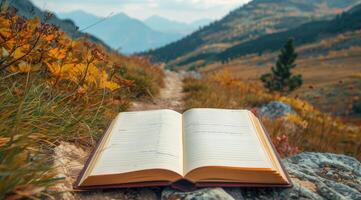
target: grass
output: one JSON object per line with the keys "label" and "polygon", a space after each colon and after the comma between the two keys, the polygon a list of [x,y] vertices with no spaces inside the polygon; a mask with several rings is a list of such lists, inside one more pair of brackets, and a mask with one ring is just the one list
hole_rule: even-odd
{"label": "grass", "polygon": [[[57,181],[50,167],[52,162],[51,156],[54,148],[62,141],[68,141],[78,145],[92,147],[104,132],[110,122],[118,112],[125,111],[140,92],[127,88],[117,91],[97,90],[82,94],[73,91],[72,87],[61,85],[55,88],[51,87],[44,81],[39,73],[24,75],[8,75],[2,74],[0,84],[0,109],[1,113],[0,138],[0,199],[6,197],[27,197],[43,195],[47,188]],[[145,80],[143,85],[138,85],[150,91],[156,92],[157,82]],[[131,76],[140,80],[145,77],[141,72],[138,76],[136,71]],[[151,98],[147,93],[140,95],[146,98]]]}
{"label": "grass", "polygon": [[70,141],[86,145],[93,145],[108,123],[116,111],[120,111],[126,109],[128,102],[118,103],[118,109],[112,110],[113,106],[109,94],[100,92],[94,92],[80,98],[75,94],[68,93],[64,90],[60,90],[49,87],[38,75],[28,74],[30,75],[18,75],[7,78],[2,77],[1,81],[0,100],[1,119],[0,132],[0,199],[3,199],[7,194],[13,197],[22,196],[30,196],[35,194],[39,195],[39,192],[44,190],[54,182],[52,173],[50,168],[52,149],[61,141]]}
{"label": "grass", "polygon": [[340,120],[324,113],[315,108],[307,102],[297,98],[283,96],[279,94],[272,94],[267,92],[256,82],[245,82],[239,79],[233,77],[229,71],[222,71],[208,75],[200,80],[190,78],[184,79],[184,91],[186,92],[185,101],[185,109],[200,107],[246,109],[253,110],[271,101],[280,101],[288,104],[296,111],[297,115],[289,115],[276,120],[271,120],[263,117],[262,120],[270,134],[281,156],[289,156],[300,151],[332,152],[349,155],[361,160],[361,134],[360,127],[344,123]]}
{"label": "grass", "polygon": [[[347,114],[350,110],[350,106],[352,102],[345,103],[339,99],[347,99],[347,101],[351,101],[353,97],[357,97],[361,91],[360,86],[359,88],[361,65],[359,64],[361,60],[361,48],[356,45],[351,45],[353,40],[360,37],[361,31],[357,31],[337,35],[335,38],[329,38],[310,44],[299,46],[296,50],[300,57],[296,60],[297,66],[293,72],[296,74],[302,74],[304,82],[303,86],[291,94],[297,96],[309,102],[324,112],[331,113],[338,116]],[[203,73],[211,73],[225,69],[229,70],[234,76],[246,82],[258,82],[261,74],[269,72],[271,67],[274,66],[277,56],[279,52],[265,53],[261,55],[252,54],[238,58],[227,63],[214,63],[200,69]],[[342,44],[351,46],[347,48],[336,50],[331,49]],[[349,88],[353,85],[353,89]]]}
{"label": "grass", "polygon": [[127,57],[114,52],[109,52],[99,45],[91,43],[85,39],[73,40],[55,27],[40,23],[37,19],[26,20],[4,10],[0,15],[1,35],[0,42],[0,95],[0,199],[43,198],[51,195],[46,190],[60,180],[55,178],[54,168],[52,170],[54,149],[63,141],[70,142],[78,146],[93,147],[117,113],[128,109],[132,101],[155,96],[163,84],[163,73],[161,69],[151,64],[145,59],[137,57]]}

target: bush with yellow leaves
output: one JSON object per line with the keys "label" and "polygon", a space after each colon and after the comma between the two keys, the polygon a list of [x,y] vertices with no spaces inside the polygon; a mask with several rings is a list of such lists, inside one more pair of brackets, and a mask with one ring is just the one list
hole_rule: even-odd
{"label": "bush with yellow leaves", "polygon": [[141,98],[150,98],[158,92],[163,83],[163,72],[156,66],[151,65],[146,59],[137,57],[127,57],[114,52],[107,51],[104,47],[90,42],[85,38],[74,40],[56,27],[46,23],[42,23],[36,18],[28,20],[18,16],[12,11],[1,11],[0,16],[0,158],[0,199],[8,198],[12,199],[33,198],[49,195],[45,190],[59,179],[55,179],[51,167],[53,149],[62,141],[69,141],[79,145],[92,147],[114,117],[118,112],[126,110],[129,106],[130,101]]}

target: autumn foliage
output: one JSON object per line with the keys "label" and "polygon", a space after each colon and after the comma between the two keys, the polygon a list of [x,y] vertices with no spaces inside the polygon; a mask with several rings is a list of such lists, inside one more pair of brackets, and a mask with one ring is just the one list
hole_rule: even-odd
{"label": "autumn foliage", "polygon": [[[125,65],[127,58],[117,54],[106,52],[102,46],[92,43],[85,39],[73,40],[55,26],[45,23],[41,23],[38,18],[27,20],[16,15],[15,12],[6,12],[1,14],[0,23],[0,37],[1,49],[0,71],[4,70],[14,73],[43,72],[49,84],[53,87],[63,83],[68,83],[74,85],[74,89],[83,92],[96,89],[105,89],[113,91],[122,87],[131,85],[132,81],[123,79],[117,72]],[[151,65],[145,62],[140,59],[133,59],[132,61],[137,62],[141,65]]]}
{"label": "autumn foliage", "polygon": [[139,57],[127,57],[105,49],[103,46],[91,42],[86,38],[74,40],[58,28],[45,22],[41,22],[38,18],[26,19],[18,16],[15,11],[6,10],[0,13],[0,130],[0,199],[6,198],[15,199],[40,197],[51,195],[47,189],[54,183],[62,180],[54,176],[53,169],[53,153],[55,147],[62,141],[68,141],[84,147],[92,147],[117,113],[126,110],[130,105],[131,101],[143,98],[150,98],[158,92],[163,83],[163,74],[160,68],[149,63],[147,59]]}
{"label": "autumn foliage", "polygon": [[188,78],[184,80],[184,90],[186,93],[185,101],[186,109],[197,107],[229,108],[236,109],[249,109],[257,114],[257,109],[271,101],[279,101],[290,105],[296,114],[289,114],[277,119],[271,119],[260,116],[272,139],[278,151],[282,157],[286,157],[291,156],[301,151],[306,151],[329,152],[346,154],[361,159],[361,142],[360,127],[342,122],[340,119],[331,116],[320,111],[309,103],[299,98],[289,97],[271,93],[264,90],[260,82],[246,82],[233,77],[231,73],[227,70],[223,70],[215,73],[211,73],[199,80]]}

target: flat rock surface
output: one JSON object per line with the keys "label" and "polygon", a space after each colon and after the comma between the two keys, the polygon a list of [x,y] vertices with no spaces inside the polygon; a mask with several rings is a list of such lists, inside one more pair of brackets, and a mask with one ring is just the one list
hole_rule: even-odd
{"label": "flat rock surface", "polygon": [[279,189],[275,188],[263,189],[248,188],[250,189],[230,188],[207,188],[187,193],[178,192],[168,188],[162,192],[162,199],[167,200],[179,199],[190,200],[219,199],[305,199],[361,199],[361,163],[355,159],[348,156],[324,153],[301,153],[301,154],[284,160],[283,162],[293,181],[294,187],[287,189]]}
{"label": "flat rock surface", "polygon": [[302,153],[293,157],[285,159],[283,162],[293,181],[294,187],[286,189],[276,188],[207,188],[201,189],[191,192],[182,192],[176,191],[170,188],[154,188],[132,189],[104,190],[89,192],[80,192],[72,191],[72,185],[79,173],[87,153],[73,145],[65,143],[59,146],[58,153],[59,159],[57,164],[59,171],[59,177],[65,177],[64,181],[59,184],[53,189],[59,193],[59,199],[142,199],[151,200],[155,199],[172,200],[182,199],[186,200],[225,199],[223,200],[244,199],[336,199],[361,199],[361,163],[354,158],[342,155],[323,153]]}

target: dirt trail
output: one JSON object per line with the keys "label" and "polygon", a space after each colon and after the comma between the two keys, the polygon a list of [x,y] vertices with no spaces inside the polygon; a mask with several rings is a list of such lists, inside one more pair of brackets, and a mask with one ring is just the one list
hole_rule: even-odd
{"label": "dirt trail", "polygon": [[165,71],[165,87],[161,89],[159,97],[155,98],[153,102],[149,101],[138,102],[134,102],[132,108],[129,110],[136,111],[148,110],[159,109],[170,109],[178,111],[181,111],[183,107],[183,103],[182,100],[183,96],[182,89],[182,76],[174,72],[169,71]]}
{"label": "dirt trail", "polygon": [[[158,199],[154,192],[148,189],[120,190],[102,191],[75,193],[72,192],[73,190],[72,186],[81,170],[86,160],[90,153],[91,149],[87,149],[85,150],[70,143],[63,142],[54,149],[54,166],[58,178],[64,178],[64,180],[52,188],[55,192],[59,192],[58,199],[74,200],[81,199],[154,199]],[[183,107],[182,97],[183,99],[182,86],[182,76],[174,72],[165,71],[165,87],[161,89],[159,96],[154,98],[153,101],[144,101],[134,102],[130,110],[135,111],[158,109],[172,109],[178,111],[182,111]]]}

